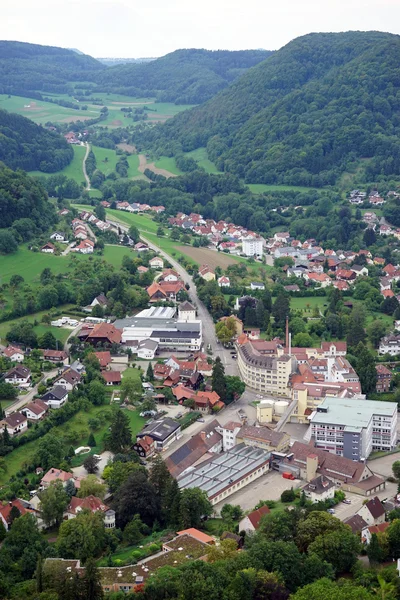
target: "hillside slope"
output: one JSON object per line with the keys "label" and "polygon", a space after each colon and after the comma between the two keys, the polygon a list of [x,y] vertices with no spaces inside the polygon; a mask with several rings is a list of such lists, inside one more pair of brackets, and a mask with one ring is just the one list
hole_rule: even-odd
{"label": "hillside slope", "polygon": [[63,92],[68,91],[68,81],[86,81],[92,79],[92,74],[107,67],[92,57],[62,48],[10,41],[0,41],[0,93],[15,94],[25,94],[30,91]]}
{"label": "hillside slope", "polygon": [[139,146],[152,147],[161,154],[170,154],[206,146],[210,160],[215,161],[219,169],[234,173],[253,183],[278,183],[319,186],[335,183],[340,174],[364,158],[368,177],[400,175],[400,147],[397,140],[400,130],[400,36],[376,32],[348,32],[337,34],[310,34],[295,40],[246,73],[238,80],[202,106],[180,114],[166,124],[138,134],[136,142]]}
{"label": "hillside slope", "polygon": [[260,50],[230,51],[210,51],[202,49],[183,49],[171,53],[165,56],[150,62],[138,64],[126,64],[113,67],[98,74],[96,78],[100,90],[109,91],[116,91],[139,97],[144,96],[155,96],[161,102],[174,102],[178,104],[197,104],[206,101],[241,75],[247,70],[265,59],[272,52]]}
{"label": "hillside slope", "polygon": [[47,130],[24,117],[0,109],[0,161],[12,169],[37,170],[45,172],[55,172],[60,170],[70,163],[73,157],[73,148],[58,134]]}

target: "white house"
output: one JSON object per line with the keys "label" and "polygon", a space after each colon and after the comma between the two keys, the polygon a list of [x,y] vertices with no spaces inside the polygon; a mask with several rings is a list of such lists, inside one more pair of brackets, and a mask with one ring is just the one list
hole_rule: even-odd
{"label": "white house", "polygon": [[0,428],[2,431],[5,427],[11,437],[19,433],[21,433],[27,430],[27,417],[20,412],[16,412],[3,419],[0,423]]}
{"label": "white house", "polygon": [[178,312],[178,317],[179,321],[184,322],[196,321],[196,310],[194,306],[190,303],[187,300],[179,305]]}
{"label": "white house", "polygon": [[242,426],[239,422],[230,421],[224,425],[221,425],[215,428],[222,436],[222,446],[224,452],[232,448],[236,445],[236,437]]}
{"label": "white house", "polygon": [[3,355],[8,358],[13,362],[23,362],[24,358],[24,353],[20,348],[13,346],[9,345],[11,346],[6,347],[3,352]]}
{"label": "white house", "polygon": [[53,382],[58,386],[64,387],[67,391],[71,391],[80,382],[81,378],[80,374],[76,372],[70,368],[65,368],[65,371]]}
{"label": "white house", "polygon": [[263,283],[259,282],[251,282],[250,286],[251,290],[263,290],[265,289],[265,285]]}
{"label": "white house", "polygon": [[151,339],[147,339],[139,342],[137,352],[138,358],[150,360],[154,359],[158,346],[158,342]]}
{"label": "white house", "polygon": [[383,504],[377,496],[372,498],[365,504],[360,508],[357,514],[360,515],[369,526],[376,525],[384,522],[386,513]]}
{"label": "white house", "polygon": [[64,236],[65,235],[61,233],[56,231],[50,237],[50,239],[52,239],[58,242],[62,242],[66,241]]}
{"label": "white house", "polygon": [[46,403],[41,400],[36,399],[24,407],[21,411],[27,418],[28,420],[33,421],[38,421],[43,418],[49,407]]}
{"label": "white house", "polygon": [[58,409],[62,407],[66,403],[68,399],[68,392],[66,388],[61,385],[56,385],[56,386],[44,394],[41,399],[49,408]]}
{"label": "white house", "polygon": [[4,382],[21,387],[28,387],[30,382],[31,373],[29,369],[21,365],[17,365],[8,371],[4,376]]}
{"label": "white house", "polygon": [[400,335],[395,335],[391,334],[384,337],[380,340],[379,349],[379,354],[383,355],[385,354],[389,354],[393,356],[400,354]]}
{"label": "white house", "polygon": [[306,497],[314,503],[321,501],[325,501],[329,499],[333,499],[335,492],[335,485],[333,481],[322,475],[320,475],[309,482],[303,489]]}
{"label": "white house", "polygon": [[218,283],[219,287],[230,287],[230,281],[229,277],[224,276],[220,276],[222,277],[218,278]]}
{"label": "white house", "polygon": [[56,249],[54,245],[50,242],[48,242],[41,248],[41,252],[45,253],[49,253],[54,254]]}
{"label": "white house", "polygon": [[255,238],[250,236],[242,238],[242,248],[243,252],[246,256],[253,257],[253,256],[262,257],[263,253],[263,242],[262,238]]}
{"label": "white house", "polygon": [[171,269],[167,269],[160,275],[160,280],[168,282],[175,282],[179,280],[179,275],[175,270]]}
{"label": "white house", "polygon": [[157,256],[149,260],[149,264],[152,269],[163,269],[164,267],[164,262],[162,258]]}
{"label": "white house", "polygon": [[270,509],[266,506],[261,506],[260,508],[253,511],[243,518],[239,523],[239,532],[244,531],[247,533],[253,532],[258,529],[262,518],[266,515],[270,513]]}

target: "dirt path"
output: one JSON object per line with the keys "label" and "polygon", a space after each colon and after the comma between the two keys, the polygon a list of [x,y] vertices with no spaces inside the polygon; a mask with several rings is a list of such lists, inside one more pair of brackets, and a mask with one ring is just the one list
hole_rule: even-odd
{"label": "dirt path", "polygon": [[90,179],[89,178],[86,171],[86,162],[88,155],[90,151],[90,144],[88,143],[86,143],[86,151],[84,159],[82,165],[83,172],[86,182],[86,191],[90,191],[91,187]]}
{"label": "dirt path", "polygon": [[156,174],[161,175],[167,178],[174,177],[178,176],[164,169],[161,169],[156,167],[154,162],[150,163],[147,163],[147,160],[145,155],[141,154],[139,154],[139,165],[138,170],[142,173],[144,174],[145,170],[148,169]]}

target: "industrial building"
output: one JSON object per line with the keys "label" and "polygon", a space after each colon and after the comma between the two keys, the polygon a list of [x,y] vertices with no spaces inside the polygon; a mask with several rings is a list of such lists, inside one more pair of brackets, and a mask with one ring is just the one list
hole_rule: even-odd
{"label": "industrial building", "polygon": [[351,398],[342,399],[336,398],[326,398],[310,416],[310,428],[304,439],[313,439],[317,448],[354,460],[366,460],[372,451],[390,451],[396,447],[397,435],[397,403],[366,400]]}
{"label": "industrial building", "polygon": [[239,444],[230,450],[209,460],[204,462],[198,467],[183,475],[178,481],[180,489],[192,488],[197,487],[206,492],[212,505],[225,501],[227,497],[254,481],[269,471],[270,453],[260,449],[247,446],[243,444]]}
{"label": "industrial building", "polygon": [[202,344],[202,325],[201,320],[189,319],[187,310],[179,311],[177,317],[175,307],[152,307],[142,311],[134,316],[123,319],[117,320],[114,324],[117,329],[122,330],[122,336],[121,343],[133,349],[138,348],[140,343],[150,339],[158,343],[158,350],[167,351],[200,351]]}

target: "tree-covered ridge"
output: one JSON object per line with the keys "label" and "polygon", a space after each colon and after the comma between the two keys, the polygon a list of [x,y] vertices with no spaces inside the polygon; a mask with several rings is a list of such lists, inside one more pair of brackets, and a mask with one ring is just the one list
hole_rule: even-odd
{"label": "tree-covered ridge", "polygon": [[101,63],[92,57],[62,48],[11,41],[0,41],[0,93],[22,94],[32,90],[38,91],[57,92],[68,91],[67,81],[87,81],[91,79],[91,73],[106,68]]}
{"label": "tree-covered ridge", "polygon": [[211,51],[200,49],[181,49],[151,62],[135,64],[130,63],[109,68],[96,76],[100,90],[117,91],[135,96],[154,96],[161,102],[174,102],[178,104],[198,104],[206,101],[244,73],[248,69],[262,61],[270,55],[270,51],[258,50],[230,51],[223,50]]}
{"label": "tree-covered ridge", "polygon": [[209,156],[220,170],[234,172],[249,182],[321,186],[335,183],[341,173],[366,157],[366,174],[369,179],[381,174],[388,176],[400,174],[400,155],[397,140],[400,130],[399,110],[400,106],[400,36],[376,32],[348,32],[336,34],[312,34],[298,38],[243,75],[240,79],[202,106],[180,114],[164,125],[138,135],[137,144],[151,145],[162,154],[174,154],[180,150],[187,151],[206,146]]}
{"label": "tree-covered ridge", "polygon": [[0,160],[13,169],[21,168],[27,170],[39,170],[45,172],[55,172],[61,170],[70,163],[73,157],[73,149],[62,136],[33,123],[30,119],[0,109]]}
{"label": "tree-covered ridge", "polygon": [[49,202],[46,191],[38,181],[30,177],[25,173],[21,171],[14,172],[0,163],[0,233],[13,226],[15,237],[21,235],[24,240],[25,236],[25,230],[28,228],[40,231],[46,231],[48,227],[57,221],[57,217],[53,205]]}

